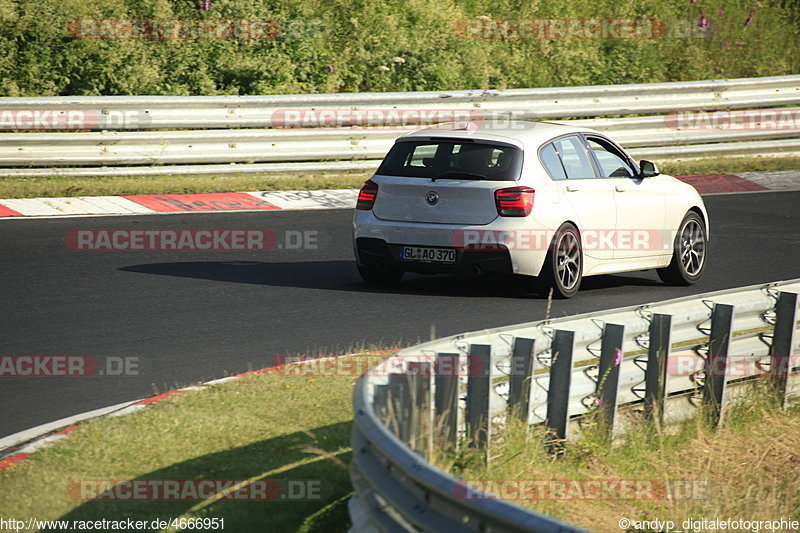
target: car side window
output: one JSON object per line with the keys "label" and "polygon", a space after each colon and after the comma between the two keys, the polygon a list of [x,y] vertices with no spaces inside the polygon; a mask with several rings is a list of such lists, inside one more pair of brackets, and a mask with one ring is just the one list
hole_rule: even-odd
{"label": "car side window", "polygon": [[610,143],[600,138],[588,137],[587,141],[599,164],[603,177],[609,177],[613,178],[620,177],[626,177],[631,178],[636,176],[636,173],[628,161],[618,149]]}
{"label": "car side window", "polygon": [[571,135],[553,141],[553,145],[560,156],[562,162],[568,179],[576,179],[595,178],[596,176],[593,168],[586,153],[582,142],[577,136]]}
{"label": "car side window", "polygon": [[549,143],[540,150],[540,160],[552,179],[557,180],[567,179],[566,173],[558,154],[552,144]]}

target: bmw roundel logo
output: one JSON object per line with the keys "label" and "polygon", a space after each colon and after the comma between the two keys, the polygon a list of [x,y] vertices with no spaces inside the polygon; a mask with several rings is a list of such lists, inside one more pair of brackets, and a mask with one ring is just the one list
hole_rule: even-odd
{"label": "bmw roundel logo", "polygon": [[430,205],[434,205],[438,203],[439,199],[439,195],[435,191],[431,191],[426,194],[426,202]]}

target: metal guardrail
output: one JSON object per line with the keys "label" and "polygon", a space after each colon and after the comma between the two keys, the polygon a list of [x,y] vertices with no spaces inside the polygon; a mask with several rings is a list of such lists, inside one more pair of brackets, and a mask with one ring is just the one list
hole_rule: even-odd
{"label": "metal guardrail", "polygon": [[[321,128],[317,129],[257,129],[170,131],[157,133],[116,131],[75,133],[0,133],[0,160],[6,166],[59,166],[107,164],[111,165],[246,162],[254,161],[275,162],[332,160],[345,158],[380,160],[391,147],[397,137],[409,132],[411,128],[378,128],[356,130],[348,128]],[[671,147],[678,155],[688,156],[687,147],[696,149],[699,144],[704,154],[718,150],[743,151],[742,143],[710,145],[706,143],[725,143],[733,141],[750,141],[760,153],[766,145],[762,141],[800,136],[800,129],[703,129],[684,131],[668,124],[664,116],[615,119],[563,121],[559,123],[592,128],[607,132],[628,149],[638,149],[649,156],[659,156]],[[758,118],[761,110],[742,112],[739,116],[745,121]],[[800,108],[790,108],[783,111],[800,118]],[[792,139],[791,147],[795,150],[800,139]]]}
{"label": "metal guardrail", "polygon": [[359,380],[354,395],[353,459],[351,469],[355,492],[350,504],[354,532],[393,531],[574,531],[572,527],[488,495],[464,498],[464,482],[433,467],[427,460],[438,447],[476,446],[490,451],[492,427],[512,415],[533,424],[544,424],[555,436],[554,444],[577,436],[583,415],[598,414],[610,436],[624,430],[625,421],[616,415],[618,408],[639,410],[633,417],[657,417],[664,423],[676,422],[701,412],[714,425],[732,398],[765,377],[784,401],[800,398],[800,366],[793,354],[800,353],[798,301],[800,279],[777,283],[716,292],[651,304],[498,328],[448,337],[401,350]]}
{"label": "metal guardrail", "polygon": [[[275,111],[291,109],[311,109],[356,110],[365,108],[402,110],[435,109],[455,110],[474,109],[495,113],[517,113],[517,118],[539,120],[556,118],[665,113],[682,109],[739,109],[793,105],[800,103],[800,75],[770,77],[661,83],[498,90],[471,90],[391,93],[355,93],[257,96],[108,96],[100,97],[86,96],[21,98],[13,97],[0,98],[0,111],[19,109],[78,110],[95,111],[102,115],[140,110],[146,119],[130,125],[129,129],[260,128],[273,126],[272,116]],[[380,124],[386,126],[393,125],[381,119]]]}
{"label": "metal guardrail", "polygon": [[[800,153],[800,130],[795,126],[725,128],[683,127],[673,112],[759,108],[736,113],[744,123],[758,123],[762,109],[800,104],[800,75],[762,78],[605,86],[479,91],[262,96],[173,97],[74,97],[0,98],[0,117],[26,110],[40,110],[64,116],[76,112],[86,120],[86,128],[103,131],[0,133],[0,175],[39,175],[36,168],[27,171],[21,167],[57,167],[124,165],[169,165],[231,163],[283,165],[292,162],[307,162],[308,169],[325,169],[335,159],[341,168],[362,169],[364,161],[380,161],[396,138],[416,126],[401,127],[408,118],[401,112],[428,111],[440,122],[445,113],[462,111],[476,120],[536,119],[563,119],[574,117],[669,113],[645,117],[585,119],[566,122],[609,132],[636,156],[657,159],[719,155]],[[336,123],[346,127],[325,128],[286,128],[286,111],[301,110],[321,119],[327,113],[338,113]],[[351,117],[371,110],[377,113],[352,127],[346,126]],[[782,109],[793,117],[800,115],[800,108]],[[148,173],[142,169],[129,169],[128,175]],[[172,166],[162,169],[171,174]]]}

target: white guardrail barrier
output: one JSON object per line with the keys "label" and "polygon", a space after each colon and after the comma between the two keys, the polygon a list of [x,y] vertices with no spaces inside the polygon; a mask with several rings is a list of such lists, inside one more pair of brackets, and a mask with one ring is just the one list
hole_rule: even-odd
{"label": "white guardrail barrier", "polygon": [[577,437],[586,414],[596,414],[610,436],[621,433],[630,421],[656,418],[668,424],[699,414],[715,425],[733,399],[743,400],[754,385],[769,387],[783,402],[800,399],[800,323],[797,309],[800,278],[789,281],[716,292],[661,302],[463,334],[427,342],[398,352],[360,378],[354,393],[353,457],[350,474],[356,491],[349,503],[354,532],[394,531],[531,532],[578,531],[574,527],[471,489],[472,497],[466,498],[465,482],[432,466],[428,461],[436,451],[463,446],[484,447],[488,458],[492,433],[512,416],[533,424],[543,424],[554,435],[553,445]]}
{"label": "white guardrail barrier", "polygon": [[[164,174],[193,163],[192,173],[218,173],[220,164],[249,164],[247,169],[232,166],[226,171],[271,171],[375,168],[397,137],[425,124],[449,121],[560,120],[609,132],[637,157],[656,159],[704,157],[709,156],[800,154],[800,108],[790,107],[800,104],[800,75],[761,78],[599,86],[503,90],[299,95],[186,97],[156,96],[0,98],[0,166],[0,176],[50,174],[49,168],[59,168],[59,174],[78,175],[109,174],[109,170],[96,167],[124,166],[126,175],[151,175],[151,165],[165,165]],[[625,118],[596,118],[634,114],[650,115]]]}

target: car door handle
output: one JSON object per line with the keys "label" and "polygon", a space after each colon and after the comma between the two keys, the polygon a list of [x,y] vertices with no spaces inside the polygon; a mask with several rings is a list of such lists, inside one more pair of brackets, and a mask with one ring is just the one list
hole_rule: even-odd
{"label": "car door handle", "polygon": [[617,192],[625,192],[629,189],[626,187],[621,185],[618,185],[614,187]]}
{"label": "car door handle", "polygon": [[576,192],[580,190],[580,188],[576,186],[571,185],[567,185],[565,189],[569,192]]}

